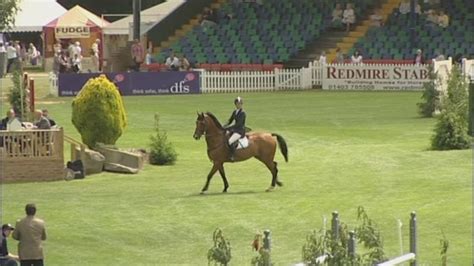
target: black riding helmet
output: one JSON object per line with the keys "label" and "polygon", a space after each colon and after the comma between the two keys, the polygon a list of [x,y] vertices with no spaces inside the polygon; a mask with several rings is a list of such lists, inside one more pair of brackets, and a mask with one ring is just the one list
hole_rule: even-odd
{"label": "black riding helmet", "polygon": [[234,104],[240,103],[243,104],[243,100],[239,95],[236,99],[235,97]]}

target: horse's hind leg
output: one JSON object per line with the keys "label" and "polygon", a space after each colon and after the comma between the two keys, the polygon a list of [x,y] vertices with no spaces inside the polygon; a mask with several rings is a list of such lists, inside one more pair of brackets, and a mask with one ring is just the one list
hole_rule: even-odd
{"label": "horse's hind leg", "polygon": [[276,178],[276,184],[281,187],[282,185],[283,187],[283,184],[280,180],[279,182],[278,175],[278,170],[277,165],[279,164],[275,161],[273,162],[274,164],[274,168],[276,172],[275,174]]}
{"label": "horse's hind leg", "polygon": [[272,174],[272,178],[271,185],[267,190],[268,191],[272,191],[275,187],[276,185],[280,186],[284,185],[278,180],[277,174],[278,175],[277,163],[273,161],[268,161],[261,159],[263,158],[255,157],[259,160],[265,164]]}
{"label": "horse's hind leg", "polygon": [[207,180],[201,192],[201,194],[203,194],[207,191],[211,180],[214,174],[215,174],[219,167],[218,166],[215,162],[212,168],[207,177]]}
{"label": "horse's hind leg", "polygon": [[223,193],[226,193],[229,186],[225,173],[224,169],[223,164],[221,164],[218,170],[219,170],[219,172],[222,178],[224,184],[224,188]]}

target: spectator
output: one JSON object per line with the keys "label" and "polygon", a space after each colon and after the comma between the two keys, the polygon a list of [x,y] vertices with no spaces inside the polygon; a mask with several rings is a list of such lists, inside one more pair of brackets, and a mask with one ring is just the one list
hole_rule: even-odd
{"label": "spectator", "polygon": [[217,21],[217,18],[215,13],[213,10],[213,9],[205,7],[204,13],[202,17],[201,26],[205,29],[208,27],[212,27],[216,25]]}
{"label": "spectator", "polygon": [[81,70],[82,66],[81,62],[81,58],[79,54],[75,53],[77,54],[74,54],[74,58],[72,60],[72,67],[71,67],[73,72],[75,73],[79,73]]}
{"label": "spectator", "polygon": [[187,58],[183,55],[182,55],[179,60],[179,70],[182,71],[189,71],[191,67],[191,66]]}
{"label": "spectator", "polygon": [[7,52],[5,47],[2,41],[0,39],[0,79],[1,77],[2,79],[6,72]]}
{"label": "spectator", "polygon": [[0,265],[3,266],[18,266],[17,261],[19,260],[18,256],[9,253],[7,243],[7,239],[10,235],[14,228],[11,224],[3,224],[2,227],[2,231],[0,249]]}
{"label": "spectator", "polygon": [[371,26],[375,27],[379,27],[383,26],[383,17],[380,9],[376,9],[376,11],[370,16]]}
{"label": "spectator", "polygon": [[326,65],[327,61],[326,52],[324,51],[322,51],[320,56],[319,59],[319,63],[324,65],[325,63]]}
{"label": "spectator", "polygon": [[332,13],[332,21],[331,23],[333,28],[340,28],[342,27],[343,11],[340,3],[337,3]]}
{"label": "spectator", "polygon": [[139,72],[140,68],[140,65],[143,63],[145,55],[144,54],[144,50],[143,46],[139,40],[135,38],[134,43],[131,47],[131,52],[133,63],[132,70]]}
{"label": "spectator", "polygon": [[147,52],[145,58],[145,63],[146,65],[150,65],[152,62],[151,48],[150,48],[146,50],[148,51]]}
{"label": "spectator", "polygon": [[449,25],[449,18],[447,14],[442,10],[440,10],[439,13],[437,20],[437,25],[442,28],[447,28]]}
{"label": "spectator", "polygon": [[342,51],[340,47],[337,47],[336,50],[336,57],[334,62],[337,64],[343,64],[344,62],[344,56]]}
{"label": "spectator", "polygon": [[53,60],[53,73],[57,75],[59,72],[60,74],[61,62],[61,56],[60,52],[55,52]]}
{"label": "spectator", "polygon": [[424,58],[422,54],[422,50],[420,49],[419,48],[416,52],[416,54],[414,60],[414,64],[418,66],[419,65],[424,64]]}
{"label": "spectator", "polygon": [[58,53],[58,54],[62,51],[62,47],[60,42],[61,41],[57,40],[53,47],[53,51],[54,53]]}
{"label": "spectator", "polygon": [[45,107],[43,110],[42,108],[42,113],[43,117],[47,119],[50,123],[50,124],[51,127],[55,127],[57,125],[55,121],[56,120],[53,120],[50,116],[49,118],[49,113],[47,109]]}
{"label": "spectator", "polygon": [[44,260],[43,247],[42,242],[47,239],[44,221],[35,217],[36,212],[36,208],[35,204],[27,204],[25,208],[27,217],[17,221],[13,234],[13,238],[19,241],[18,250],[20,262],[22,266],[44,266]]}
{"label": "spectator", "polygon": [[433,26],[438,24],[438,16],[434,10],[432,9],[431,9],[426,12],[426,20],[429,26]]}
{"label": "spectator", "polygon": [[30,63],[32,66],[36,66],[38,62],[39,54],[39,53],[36,48],[33,44],[34,43],[30,43],[29,46],[28,52],[28,56]]}
{"label": "spectator", "polygon": [[441,61],[446,60],[445,57],[442,52],[438,51],[436,51],[436,57],[433,59],[436,61]]}
{"label": "spectator", "polygon": [[26,61],[27,55],[27,53],[24,45],[22,46],[21,46],[19,41],[17,40],[14,45],[15,48],[17,53],[17,58],[19,63]]}
{"label": "spectator", "polygon": [[51,127],[50,121],[45,117],[44,118],[42,110],[35,110],[34,115],[34,120],[35,118],[34,124],[35,128],[40,129],[50,129]]}
{"label": "spectator", "polygon": [[13,70],[17,70],[18,66],[18,56],[17,51],[13,42],[10,42],[6,50],[7,50],[7,72],[12,74]]}
{"label": "spectator", "polygon": [[409,14],[411,9],[410,4],[410,0],[404,0],[400,3],[399,8],[399,14],[404,15],[408,14],[408,12]]}
{"label": "spectator", "polygon": [[69,72],[70,66],[68,54],[63,51],[61,51],[59,57],[59,73],[65,73]]}
{"label": "spectator", "polygon": [[16,116],[15,112],[13,109],[9,109],[6,114],[6,117],[0,121],[0,130],[12,130],[12,127],[16,127],[13,129],[16,130],[18,126],[17,125],[19,124],[21,128],[23,126]]}
{"label": "spectator", "polygon": [[100,39],[96,39],[94,43],[92,44],[91,49],[91,54],[92,66],[93,64],[91,71],[94,72],[99,72],[100,70],[100,60],[99,62],[100,54],[99,46],[100,42]]}
{"label": "spectator", "polygon": [[346,25],[346,31],[350,31],[351,26],[355,23],[355,19],[356,19],[354,10],[351,3],[347,3],[346,8],[343,13],[342,23]]}
{"label": "spectator", "polygon": [[178,64],[180,63],[178,58],[175,56],[174,52],[171,52],[170,56],[166,59],[165,63],[166,65],[168,70],[175,71],[179,70],[180,65]]}
{"label": "spectator", "polygon": [[[75,53],[75,46],[73,42],[71,41],[69,44],[69,45],[67,49],[68,55],[70,60],[71,59],[72,61],[73,56]],[[71,63],[70,61],[69,63]]]}
{"label": "spectator", "polygon": [[73,54],[70,55],[73,59],[76,54],[81,58],[82,56],[82,49],[80,45],[80,42],[78,41],[76,41],[73,48]]}
{"label": "spectator", "polygon": [[363,58],[359,51],[357,49],[354,54],[351,57],[351,62],[354,64],[362,64],[362,60]]}

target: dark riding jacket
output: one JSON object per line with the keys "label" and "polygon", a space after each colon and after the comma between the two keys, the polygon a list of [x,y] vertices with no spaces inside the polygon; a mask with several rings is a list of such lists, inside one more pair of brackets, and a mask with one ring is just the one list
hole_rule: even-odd
{"label": "dark riding jacket", "polygon": [[[243,137],[245,134],[245,126],[246,114],[244,110],[242,109],[235,109],[237,110],[233,111],[231,116],[225,128],[231,132],[234,133],[234,132],[239,134]],[[228,126],[234,121],[236,122],[231,126]]]}

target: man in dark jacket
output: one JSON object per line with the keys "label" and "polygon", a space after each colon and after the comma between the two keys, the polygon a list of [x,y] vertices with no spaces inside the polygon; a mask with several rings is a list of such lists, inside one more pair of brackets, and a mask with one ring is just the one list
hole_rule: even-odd
{"label": "man in dark jacket", "polygon": [[245,136],[245,126],[246,114],[244,110],[242,109],[243,101],[241,97],[237,97],[234,102],[236,109],[232,113],[227,124],[223,127],[231,133],[231,135],[228,141],[229,148],[230,152],[230,160],[234,162],[234,157],[235,151],[237,147],[239,139]]}
{"label": "man in dark jacket", "polygon": [[11,233],[14,229],[14,227],[10,224],[3,224],[2,227],[2,232],[0,246],[0,265],[3,266],[18,266],[17,261],[19,260],[18,256],[9,253],[7,245],[7,239]]}

